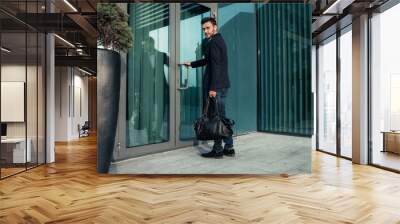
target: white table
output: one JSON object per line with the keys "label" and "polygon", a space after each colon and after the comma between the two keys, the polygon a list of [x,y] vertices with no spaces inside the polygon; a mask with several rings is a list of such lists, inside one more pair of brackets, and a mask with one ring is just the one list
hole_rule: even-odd
{"label": "white table", "polygon": [[[27,138],[25,143],[25,138],[7,138],[5,139],[1,139],[1,143],[2,145],[6,145],[8,147],[13,146],[12,151],[13,151],[12,155],[13,159],[12,162],[15,163],[20,163],[31,162],[31,143],[32,143],[30,138]],[[25,145],[27,142],[27,146],[26,148],[27,150],[25,152]]]}

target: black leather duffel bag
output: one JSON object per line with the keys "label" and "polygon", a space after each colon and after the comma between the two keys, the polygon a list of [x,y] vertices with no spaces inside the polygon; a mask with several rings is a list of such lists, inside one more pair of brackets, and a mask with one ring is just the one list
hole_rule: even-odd
{"label": "black leather duffel bag", "polygon": [[[220,139],[226,137],[232,136],[233,132],[232,127],[233,129],[234,121],[225,117],[219,115],[218,110],[218,106],[216,98],[211,98],[209,97],[206,103],[206,106],[202,116],[195,121],[193,126],[198,140],[213,140]],[[210,101],[214,101],[212,102],[214,109],[214,114],[209,111]]]}

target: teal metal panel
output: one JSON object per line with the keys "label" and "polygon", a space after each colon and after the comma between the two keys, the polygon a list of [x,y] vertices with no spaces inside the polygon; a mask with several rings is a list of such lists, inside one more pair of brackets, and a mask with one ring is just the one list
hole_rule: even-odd
{"label": "teal metal panel", "polygon": [[260,56],[259,63],[259,78],[260,86],[259,95],[260,99],[258,123],[259,131],[311,136],[313,128],[313,120],[311,80],[311,5],[307,4],[291,3],[270,3],[266,4],[259,4],[257,8],[258,12],[258,31]]}
{"label": "teal metal panel", "polygon": [[228,54],[228,71],[231,84],[226,100],[226,110],[227,116],[235,121],[234,134],[239,135],[257,131],[257,52],[256,43],[257,39],[256,12],[256,4],[252,3],[235,3],[231,4],[223,3],[218,5],[218,23],[219,31],[224,38],[227,46]]}

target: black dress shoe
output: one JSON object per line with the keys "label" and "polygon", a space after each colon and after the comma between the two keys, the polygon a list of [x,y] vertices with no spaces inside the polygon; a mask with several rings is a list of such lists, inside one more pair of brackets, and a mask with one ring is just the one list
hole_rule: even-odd
{"label": "black dress shoe", "polygon": [[222,150],[218,152],[215,150],[214,150],[210,151],[211,152],[201,154],[202,157],[209,158],[216,158],[218,159],[223,157],[223,152]]}
{"label": "black dress shoe", "polygon": [[233,146],[229,147],[224,147],[223,154],[227,156],[231,156],[231,157],[235,156],[235,151],[233,147]]}

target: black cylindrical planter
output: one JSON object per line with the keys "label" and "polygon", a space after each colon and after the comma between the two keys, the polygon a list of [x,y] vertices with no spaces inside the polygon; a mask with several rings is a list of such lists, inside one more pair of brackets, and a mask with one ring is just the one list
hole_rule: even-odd
{"label": "black cylindrical planter", "polygon": [[113,153],[116,136],[117,125],[119,106],[119,97],[120,93],[121,63],[120,54],[114,51],[103,49],[97,49],[97,171],[100,173],[108,173]]}

